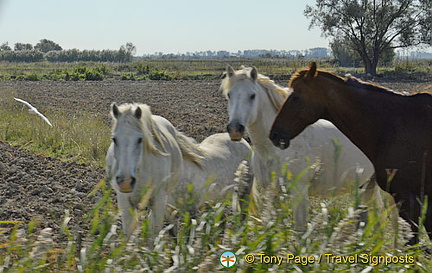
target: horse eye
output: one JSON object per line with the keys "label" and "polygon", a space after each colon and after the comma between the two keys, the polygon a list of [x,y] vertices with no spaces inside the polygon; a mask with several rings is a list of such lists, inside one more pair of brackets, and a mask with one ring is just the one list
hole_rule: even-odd
{"label": "horse eye", "polygon": [[256,98],[254,97],[257,95],[253,94],[250,96],[251,101],[252,100]]}
{"label": "horse eye", "polygon": [[138,144],[141,144],[143,139],[140,137],[138,140]]}

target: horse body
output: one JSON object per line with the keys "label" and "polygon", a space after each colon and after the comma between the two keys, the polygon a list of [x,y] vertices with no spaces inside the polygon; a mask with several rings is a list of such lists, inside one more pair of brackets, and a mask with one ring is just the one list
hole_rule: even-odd
{"label": "horse body", "polygon": [[183,140],[194,146],[192,150],[199,156],[199,161],[192,160],[190,157],[184,157],[183,174],[181,180],[176,189],[176,196],[180,197],[184,196],[187,189],[187,185],[192,183],[194,194],[200,197],[194,208],[199,208],[205,201],[218,201],[225,197],[229,191],[233,191],[235,186],[240,192],[248,193],[252,185],[249,176],[245,186],[234,183],[235,174],[241,162],[248,159],[251,153],[251,149],[249,145],[245,140],[238,142],[232,142],[227,133],[218,133],[208,137],[198,144],[192,139],[187,137]]}
{"label": "horse body", "polygon": [[[196,208],[205,201],[218,200],[226,196],[228,190],[238,185],[234,182],[235,172],[242,161],[247,160],[250,155],[250,146],[245,140],[234,144],[227,133],[215,134],[207,138],[199,144],[179,131],[165,118],[151,114],[149,107],[143,104],[123,104],[119,106],[113,103],[111,114],[113,119],[112,142],[108,150],[106,158],[106,172],[111,185],[115,189],[122,218],[122,228],[128,239],[137,226],[137,215],[141,202],[148,203],[151,211],[150,226],[150,247],[155,236],[162,228],[167,209],[167,202],[175,203],[175,199],[186,196],[187,184],[191,183],[194,187],[193,191],[199,199]],[[240,190],[248,192],[251,185],[247,179],[245,187]],[[206,181],[211,181],[208,186]],[[150,190],[150,195],[145,193]],[[145,199],[150,196],[150,201]]]}
{"label": "horse body", "polygon": [[[300,71],[290,80],[290,85],[293,89],[293,93],[286,101],[276,118],[270,133],[270,137],[275,145],[285,148],[289,146],[290,141],[307,126],[320,118],[325,118],[332,122],[366,154],[373,164],[376,174],[376,180],[382,189],[392,194],[399,207],[400,216],[409,222],[415,234],[418,230],[418,222],[425,194],[429,197],[426,217],[424,225],[430,237],[432,237],[432,164],[432,93],[422,93],[411,95],[402,95],[371,84],[363,83],[350,77],[344,79],[330,73],[316,70],[316,64],[313,62],[309,70]],[[417,235],[409,243],[417,243]]]}
{"label": "horse body", "polygon": [[[357,175],[362,185],[373,173],[373,166],[357,147],[352,144],[336,127],[329,122],[321,120],[312,125],[291,142],[292,148],[287,150],[276,149],[268,137],[271,126],[279,108],[289,93],[287,88],[280,87],[268,78],[257,73],[255,68],[245,68],[239,71],[235,71],[228,66],[227,78],[223,80],[221,87],[228,98],[228,109],[230,120],[227,128],[232,140],[240,140],[246,128],[254,148],[251,164],[252,170],[261,187],[268,187],[272,173],[280,175],[284,164],[288,163],[288,169],[297,175],[309,167],[315,162],[319,162],[317,169],[308,171],[299,183],[295,184],[293,205],[296,228],[300,230],[304,229],[307,221],[307,214],[309,187],[315,189],[314,193],[321,195],[338,192],[343,192],[342,188],[351,189],[348,182],[356,181]],[[372,185],[367,187],[363,197],[364,202],[368,201],[375,197],[375,202],[382,207],[382,200],[375,182],[371,181]],[[339,156],[337,149],[341,149]]]}
{"label": "horse body", "polygon": [[118,205],[121,211],[123,231],[128,239],[137,226],[137,210],[143,196],[145,188],[152,191],[150,204],[151,214],[150,222],[151,238],[162,228],[168,196],[181,178],[183,164],[181,150],[176,140],[175,129],[166,119],[152,115],[147,105],[124,104],[119,106],[113,103],[111,112],[114,121],[112,135],[113,141],[108,150],[106,158],[106,169],[108,178],[117,195]]}

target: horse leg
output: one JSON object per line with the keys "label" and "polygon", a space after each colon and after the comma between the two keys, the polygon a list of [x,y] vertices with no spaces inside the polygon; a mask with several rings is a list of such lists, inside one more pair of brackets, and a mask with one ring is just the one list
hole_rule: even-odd
{"label": "horse leg", "polygon": [[293,202],[293,212],[295,228],[296,231],[304,232],[306,230],[306,226],[308,219],[308,209],[309,205],[308,190],[309,186],[308,183],[301,183],[306,181],[299,180],[294,187]]}
{"label": "horse leg", "polygon": [[[378,216],[380,217],[380,226],[384,225],[390,211],[390,219],[392,227],[395,232],[398,230],[398,221],[399,213],[396,205],[392,196],[388,195],[386,199],[387,206],[384,205],[383,199],[381,194],[380,189],[376,181],[375,175],[373,175],[367,183],[365,190],[362,195],[362,204],[367,205],[370,214],[372,213],[374,208],[376,208],[378,212]],[[394,247],[397,248],[397,238],[395,236]]]}
{"label": "horse leg", "polygon": [[[384,210],[384,206],[380,192],[375,179],[375,174],[366,182],[364,190],[361,195],[361,203],[368,208],[363,218],[365,218],[360,220],[367,223],[368,218],[368,214],[373,215],[373,213],[375,209],[378,211],[378,215],[382,215]],[[386,219],[388,215],[384,214],[380,219],[381,226],[383,224],[383,220],[381,219]]]}
{"label": "horse leg", "polygon": [[160,189],[157,195],[153,198],[151,208],[151,212],[149,229],[149,247],[153,249],[153,246],[154,240],[163,227],[164,219],[166,214],[167,208],[167,195],[165,191],[166,190]]}
{"label": "horse leg", "polygon": [[246,202],[247,212],[252,215],[258,215],[258,204],[259,200],[258,193],[258,188],[259,183],[256,177],[252,176],[251,175],[252,182],[250,183],[252,183],[249,194],[244,200]]}
{"label": "horse leg", "polygon": [[432,242],[432,199],[431,201],[429,197],[428,199],[428,208],[427,210],[425,219],[424,224],[425,228],[427,232],[428,236]]}
{"label": "horse leg", "polygon": [[136,229],[137,225],[137,220],[135,208],[132,205],[127,195],[122,193],[117,193],[117,200],[119,208],[121,212],[122,224],[122,228],[127,240],[130,238],[134,230]]}
{"label": "horse leg", "polygon": [[413,232],[414,236],[408,240],[408,245],[414,245],[419,242],[418,235],[418,227],[421,208],[415,195],[410,193],[403,193],[401,194],[395,194],[394,199],[397,204],[399,204],[399,212],[400,216],[410,224],[411,230]]}
{"label": "horse leg", "polygon": [[[387,204],[390,209],[390,216],[392,227],[394,232],[397,233],[397,232],[399,228],[399,222],[398,224],[399,218],[399,211],[394,199],[393,196],[389,196],[389,198],[387,198],[388,202],[388,204]],[[395,236],[394,239],[394,248],[397,249],[398,247],[398,242],[397,240],[398,236]]]}

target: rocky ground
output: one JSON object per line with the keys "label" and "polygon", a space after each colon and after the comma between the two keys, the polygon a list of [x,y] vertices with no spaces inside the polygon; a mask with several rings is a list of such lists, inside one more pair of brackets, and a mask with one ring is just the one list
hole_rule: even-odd
{"label": "rocky ground", "polygon": [[17,147],[12,147],[5,143],[0,143],[0,221],[22,221],[26,223],[33,221],[38,229],[49,227],[58,230],[63,221],[67,209],[72,218],[68,225],[71,230],[80,231],[89,227],[88,223],[84,221],[84,216],[100,198],[100,194],[93,195],[89,194],[95,186],[103,177],[103,169],[95,169],[72,162],[63,162],[54,158],[44,157],[30,153]]}
{"label": "rocky ground", "polygon": [[[109,107],[112,102],[122,103],[127,102],[142,102],[150,105],[154,114],[162,115],[172,122],[177,128],[200,141],[215,132],[224,132],[228,119],[225,100],[219,90],[219,81],[153,81],[133,82],[129,81],[75,82],[0,82],[0,88],[9,89],[18,97],[27,100],[45,112],[54,111],[64,111],[72,116],[82,110],[104,116],[109,124]],[[88,230],[88,222],[83,217],[94,205],[100,197],[88,195],[95,186],[104,176],[104,170],[76,164],[62,162],[54,158],[49,158],[29,153],[19,147],[12,147],[5,143],[0,143],[0,221],[18,220],[27,222],[33,220],[38,228],[51,227],[58,230],[67,209],[71,212],[72,219],[69,224],[70,229],[76,232],[84,232]],[[416,91],[429,86],[432,82],[431,78],[419,80],[381,79],[375,81],[397,91]],[[0,227],[10,227],[10,225],[0,225]]]}

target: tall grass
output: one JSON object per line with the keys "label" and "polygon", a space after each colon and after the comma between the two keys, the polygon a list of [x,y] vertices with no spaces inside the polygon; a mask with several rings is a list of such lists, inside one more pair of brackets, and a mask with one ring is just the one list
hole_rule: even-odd
{"label": "tall grass", "polygon": [[42,107],[38,108],[51,122],[53,126],[52,128],[36,115],[30,115],[28,112],[28,107],[14,100],[14,91],[4,89],[0,91],[0,140],[10,143],[13,145],[19,145],[31,151],[42,154],[46,156],[52,156],[75,161],[81,163],[85,163],[97,166],[103,166],[106,152],[110,142],[110,129],[108,124],[100,116],[84,112],[74,115],[68,115],[59,111],[46,110]]}
{"label": "tall grass", "polygon": [[[417,248],[410,248],[403,245],[395,250],[392,245],[393,236],[397,236],[406,242],[405,234],[410,233],[409,226],[405,222],[401,222],[399,232],[393,233],[376,213],[370,213],[367,223],[357,224],[362,210],[354,208],[357,197],[353,194],[321,200],[310,212],[311,220],[305,233],[296,233],[291,219],[292,211],[292,200],[288,190],[276,191],[272,189],[266,191],[258,210],[258,215],[232,211],[230,197],[219,203],[210,203],[204,211],[196,215],[181,210],[176,213],[176,223],[167,225],[158,235],[152,248],[147,245],[148,224],[144,213],[141,217],[142,226],[136,230],[129,242],[124,241],[119,221],[119,213],[110,196],[111,188],[102,181],[94,191],[101,191],[104,195],[88,215],[88,221],[92,221],[92,229],[80,238],[72,236],[68,229],[69,214],[66,212],[60,231],[56,232],[48,228],[41,231],[34,231],[30,226],[26,231],[17,222],[7,242],[0,245],[0,272],[53,272],[62,271],[85,272],[193,272],[212,272],[224,270],[232,271],[261,272],[272,270],[278,271],[325,272],[335,271],[346,272],[394,272],[418,270],[428,272],[432,269],[432,263],[429,256]],[[237,254],[238,263],[231,269],[224,269],[219,262],[219,255],[226,250],[230,250]],[[282,257],[282,263],[265,262],[262,255]],[[339,257],[357,257],[357,261],[345,262],[335,259]],[[254,261],[247,263],[244,259],[248,253],[254,255]],[[176,236],[169,234],[174,225],[178,227]],[[400,262],[382,259],[396,257]],[[290,256],[298,259],[287,260]],[[421,245],[425,245],[423,236]]]}

